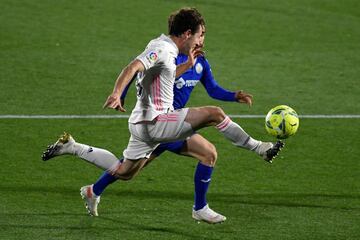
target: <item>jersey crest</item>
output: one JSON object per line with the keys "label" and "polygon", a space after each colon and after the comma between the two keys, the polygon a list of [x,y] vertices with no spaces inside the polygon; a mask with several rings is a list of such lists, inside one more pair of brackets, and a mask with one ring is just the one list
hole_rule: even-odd
{"label": "jersey crest", "polygon": [[195,69],[197,74],[201,74],[203,70],[203,65],[202,67],[201,63],[197,63],[195,66]]}

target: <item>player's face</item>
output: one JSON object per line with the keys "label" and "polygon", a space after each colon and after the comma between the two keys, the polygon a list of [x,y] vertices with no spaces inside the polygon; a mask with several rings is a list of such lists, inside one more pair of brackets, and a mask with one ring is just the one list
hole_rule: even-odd
{"label": "player's face", "polygon": [[190,50],[196,47],[202,46],[204,42],[205,30],[205,26],[201,25],[200,24],[198,31],[191,35],[190,36],[186,41],[184,44],[183,49],[182,47],[181,52],[186,54],[190,52]]}
{"label": "player's face", "polygon": [[199,45],[195,46],[200,49],[204,47],[205,33],[206,33],[205,30],[205,26],[203,26],[202,33],[200,39]]}

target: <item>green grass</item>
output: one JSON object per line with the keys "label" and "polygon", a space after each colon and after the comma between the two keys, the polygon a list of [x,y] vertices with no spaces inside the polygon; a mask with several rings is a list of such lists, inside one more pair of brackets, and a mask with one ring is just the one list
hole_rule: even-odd
{"label": "green grass", "polygon": [[[298,134],[287,140],[285,149],[273,165],[266,164],[253,153],[233,147],[215,129],[205,129],[200,132],[217,147],[219,157],[208,196],[211,207],[226,215],[228,220],[222,225],[196,224],[191,218],[191,207],[193,203],[193,177],[196,161],[166,153],[144,170],[134,181],[117,183],[110,186],[103,195],[98,218],[88,217],[79,194],[79,187],[96,181],[102,171],[73,157],[67,156],[44,163],[40,160],[41,152],[64,130],[71,132],[78,141],[105,148],[120,156],[127,143],[129,135],[125,119],[91,120],[62,120],[0,119],[0,127],[2,152],[0,174],[0,239],[274,239],[360,239],[360,232],[359,119],[301,119]],[[115,114],[111,111],[103,111],[101,107],[122,67],[143,50],[149,40],[166,31],[166,20],[169,13],[182,6],[197,6],[207,20],[206,54],[216,78],[225,88],[246,90],[254,95],[254,106],[250,108],[232,103],[223,103],[210,99],[201,87],[197,87],[188,106],[219,105],[229,114],[264,114],[272,107],[279,104],[289,104],[300,114],[360,114],[360,89],[358,85],[360,74],[360,2],[353,0],[255,1],[163,1],[159,0],[141,1],[14,1],[2,0],[0,12],[1,30],[0,53],[0,114]],[[255,139],[272,140],[265,132],[262,119],[236,119]],[[128,112],[134,103],[134,89],[131,89],[127,102]]]}
{"label": "green grass", "polygon": [[[104,194],[99,210],[101,214],[99,218],[87,217],[78,191],[80,187],[94,181],[100,175],[101,171],[73,157],[65,157],[44,163],[40,159],[41,150],[63,129],[67,129],[77,136],[77,140],[97,146],[104,146],[119,155],[127,142],[126,120],[15,120],[2,120],[0,127],[8,142],[14,143],[14,147],[5,147],[2,160],[3,166],[0,171],[2,199],[0,227],[0,239],[8,239],[29,238],[35,236],[41,239],[104,239],[114,237],[124,239],[234,239],[240,238],[246,239],[356,239],[358,235],[359,211],[359,166],[355,157],[359,155],[360,151],[348,142],[356,142],[356,137],[351,129],[344,129],[343,134],[336,136],[337,141],[327,138],[334,133],[334,128],[340,128],[344,124],[352,124],[355,120],[328,120],[329,128],[318,128],[322,120],[303,119],[299,135],[287,141],[287,147],[273,165],[266,164],[254,154],[234,147],[223,139],[213,129],[202,131],[203,135],[212,141],[218,147],[219,159],[208,197],[211,206],[228,217],[228,221],[221,225],[195,224],[190,215],[193,196],[192,178],[196,161],[183,157],[175,157],[168,152],[142,172],[134,181],[117,183],[110,186]],[[264,129],[257,129],[263,120],[243,120],[241,125],[256,137],[262,137]],[[117,130],[124,134],[113,135]]]}

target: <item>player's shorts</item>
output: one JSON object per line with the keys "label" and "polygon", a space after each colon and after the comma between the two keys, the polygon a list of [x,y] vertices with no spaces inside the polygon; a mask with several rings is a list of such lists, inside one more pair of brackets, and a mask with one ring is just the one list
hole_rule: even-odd
{"label": "player's shorts", "polygon": [[180,154],[182,150],[186,144],[186,140],[179,140],[179,141],[164,143],[162,143],[151,153],[157,156],[160,156],[163,152],[168,151],[172,152],[176,154]]}
{"label": "player's shorts", "polygon": [[185,122],[185,118],[188,112],[188,108],[184,108],[182,109],[174,110],[164,114],[157,116],[153,121],[136,123],[137,124],[129,123],[129,129],[131,134],[129,142],[127,147],[124,151],[123,154],[126,159],[130,159],[134,160],[144,158],[149,158],[152,152],[158,147],[160,143],[172,142],[185,139],[189,136],[191,136],[194,132],[190,124]]}

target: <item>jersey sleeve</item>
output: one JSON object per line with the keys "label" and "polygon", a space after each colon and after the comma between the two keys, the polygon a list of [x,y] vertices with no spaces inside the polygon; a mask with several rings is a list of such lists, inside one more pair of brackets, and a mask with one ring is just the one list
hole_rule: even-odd
{"label": "jersey sleeve", "polygon": [[223,101],[238,101],[235,97],[235,92],[230,91],[225,89],[218,85],[212,74],[210,65],[207,60],[203,57],[203,75],[201,79],[200,80],[201,82],[204,86],[209,96],[215,99]]}
{"label": "jersey sleeve", "polygon": [[162,55],[163,55],[161,50],[156,48],[146,48],[140,55],[135,58],[139,60],[143,63],[143,64],[146,70],[156,65],[161,61],[163,57]]}

